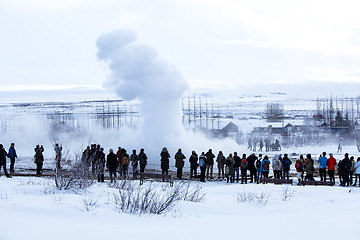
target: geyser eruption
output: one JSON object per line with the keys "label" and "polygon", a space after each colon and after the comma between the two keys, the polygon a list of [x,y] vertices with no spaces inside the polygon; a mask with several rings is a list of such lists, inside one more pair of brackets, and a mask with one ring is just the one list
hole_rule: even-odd
{"label": "geyser eruption", "polygon": [[150,47],[136,42],[136,36],[132,31],[118,30],[100,36],[97,41],[98,53],[97,55],[99,59],[107,63],[111,71],[109,78],[105,84],[109,88],[114,89],[119,96],[126,100],[131,100],[138,99],[141,101],[140,110],[144,121],[137,132],[139,143],[146,147],[148,152],[156,153],[160,153],[162,146],[175,146],[180,143],[179,138],[182,133],[181,112],[181,98],[188,85],[179,72],[165,61],[159,58],[156,52]]}

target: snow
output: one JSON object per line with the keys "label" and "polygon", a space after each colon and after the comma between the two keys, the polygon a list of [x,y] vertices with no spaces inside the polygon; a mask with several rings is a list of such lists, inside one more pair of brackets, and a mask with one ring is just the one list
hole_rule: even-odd
{"label": "snow", "polygon": [[[1,226],[0,239],[100,239],[121,238],[144,239],[183,239],[187,238],[216,239],[233,237],[263,239],[301,239],[305,237],[327,239],[357,238],[357,210],[360,199],[360,188],[356,187],[347,188],[335,186],[331,187],[250,184],[246,185],[236,184],[227,184],[223,182],[191,183],[201,185],[206,196],[204,201],[199,203],[181,201],[176,207],[164,216],[152,215],[134,215],[118,212],[114,205],[112,194],[115,190],[108,187],[107,183],[98,183],[86,190],[78,192],[68,191],[57,191],[52,185],[52,179],[19,177],[8,179],[3,176],[0,179],[0,198]],[[266,205],[260,205],[253,202],[237,202],[236,195],[243,192],[258,195],[265,192],[270,196]],[[86,211],[82,202],[85,197],[99,198],[97,207],[91,211]],[[295,193],[288,201],[282,201],[282,195],[286,187]],[[157,185],[161,189],[161,182]]]}

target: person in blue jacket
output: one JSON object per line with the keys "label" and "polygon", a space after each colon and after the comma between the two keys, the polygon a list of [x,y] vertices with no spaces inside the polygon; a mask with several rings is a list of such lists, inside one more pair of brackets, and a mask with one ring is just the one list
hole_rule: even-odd
{"label": "person in blue jacket", "polygon": [[318,158],[318,163],[320,163],[319,169],[319,173],[320,175],[321,181],[326,181],[326,172],[327,160],[328,160],[326,156],[326,152],[323,152],[322,156],[320,156],[319,160]]}
{"label": "person in blue jacket", "polygon": [[261,171],[264,178],[268,178],[270,167],[270,159],[269,161],[267,154],[262,161],[261,164]]}
{"label": "person in blue jacket", "polygon": [[8,157],[9,157],[11,162],[10,163],[10,172],[14,172],[15,157],[16,159],[17,157],[16,151],[14,147],[15,147],[15,144],[13,143],[12,142],[8,152]]}

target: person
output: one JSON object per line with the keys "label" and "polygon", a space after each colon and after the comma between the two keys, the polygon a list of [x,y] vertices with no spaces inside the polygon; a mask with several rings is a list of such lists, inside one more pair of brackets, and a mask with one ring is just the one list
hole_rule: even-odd
{"label": "person", "polygon": [[6,166],[6,159],[7,153],[3,146],[3,144],[0,144],[0,170],[1,172],[1,167],[2,167],[7,178],[11,178],[11,177],[7,171]]}
{"label": "person", "polygon": [[44,149],[43,145],[40,146],[38,145],[37,144],[34,150],[35,152],[34,159],[34,163],[35,163],[37,167],[36,172],[37,175],[41,175],[43,170],[42,169],[43,164],[44,160],[44,156],[43,155]]}
{"label": "person", "polygon": [[105,163],[105,157],[104,148],[100,147],[98,154],[97,152],[96,165],[96,171],[98,179],[98,182],[104,182]]}
{"label": "person", "polygon": [[81,163],[84,168],[83,170],[88,171],[90,166],[89,156],[90,152],[90,146],[86,146],[88,147],[83,151],[81,159]]}
{"label": "person", "polygon": [[199,165],[198,162],[198,156],[196,152],[194,151],[192,151],[192,153],[190,157],[189,156],[190,170],[190,178],[196,178],[197,176],[197,169]]}
{"label": "person", "polygon": [[56,142],[54,149],[56,157],[55,156],[56,165],[56,169],[59,169],[60,171],[61,167],[61,163],[62,151],[62,147],[61,143],[60,145],[57,143]]}
{"label": "person", "polygon": [[252,148],[252,139],[253,138],[249,137],[248,142],[248,148],[246,149],[251,150]]}
{"label": "person", "polygon": [[272,166],[274,174],[274,179],[280,179],[281,174],[282,164],[280,160],[281,157],[281,153],[280,155],[276,155],[273,157]]}
{"label": "person", "polygon": [[112,183],[114,180],[116,183],[116,173],[118,166],[117,156],[114,153],[112,148],[111,150],[110,148],[109,153],[107,156],[107,160],[106,165],[107,169],[109,169],[109,174],[110,182]]}
{"label": "person", "polygon": [[270,161],[267,155],[266,155],[261,163],[261,168],[262,174],[264,178],[268,178],[269,173],[270,169]]}
{"label": "person", "polygon": [[298,159],[295,164],[295,168],[297,173],[298,184],[296,185],[301,185],[302,179],[303,168],[303,164],[301,160],[302,159]]}
{"label": "person", "polygon": [[199,164],[201,173],[200,174],[200,182],[206,182],[205,179],[206,163],[206,156],[204,152],[203,151],[199,158]]}
{"label": "person", "polygon": [[360,139],[359,136],[356,140],[356,146],[358,150],[359,153],[360,151]]}
{"label": "person", "polygon": [[284,154],[283,163],[283,179],[287,178],[285,179],[289,180],[289,177],[290,165],[292,165],[292,163],[290,159],[288,158],[288,154]]}
{"label": "person", "polygon": [[255,161],[256,163],[257,158],[255,154],[256,153],[252,153],[251,155],[247,157],[247,169],[249,170],[250,174],[250,183],[257,182],[257,171],[255,165]]}
{"label": "person", "polygon": [[341,187],[342,185],[343,187],[344,180],[343,182],[344,178],[343,180],[344,173],[344,169],[343,160],[340,160],[337,165],[338,170],[338,174]]}
{"label": "person", "polygon": [[326,164],[328,168],[329,181],[333,182],[334,184],[335,182],[335,167],[337,164],[336,159],[334,158],[332,153],[329,153],[330,157],[328,159]]}
{"label": "person", "polygon": [[170,154],[169,155],[168,151],[166,147],[164,147],[161,152],[160,154],[161,158],[161,164],[162,174],[164,174],[168,175],[169,166],[169,162]]}
{"label": "person", "polygon": [[118,162],[119,170],[119,174],[121,178],[122,175],[122,168],[121,164],[122,148],[120,147],[119,146],[116,154]]}
{"label": "person", "polygon": [[11,173],[14,172],[15,158],[17,158],[17,154],[15,148],[15,143],[11,143],[8,153],[8,157],[10,158],[10,171]]}
{"label": "person", "polygon": [[[237,154],[237,152],[234,152],[233,161],[234,159],[234,173],[232,177],[233,181],[237,180],[236,181],[238,184],[239,180],[239,170],[241,163],[241,159]],[[235,175],[236,173],[236,177],[235,179]]]}
{"label": "person", "polygon": [[311,156],[312,155],[308,154],[306,159],[305,160],[305,171],[306,173],[305,180],[313,181],[315,180],[313,176],[313,174],[315,170],[312,162],[311,161]]}
{"label": "person", "polygon": [[257,183],[259,183],[260,179],[261,181],[262,175],[261,167],[262,159],[262,154],[259,154],[259,156],[255,163],[255,165],[257,173]]}
{"label": "person", "polygon": [[354,156],[351,156],[350,158],[351,164],[351,168],[349,176],[350,174],[350,185],[354,184],[353,183],[354,168],[355,160],[354,161]]}
{"label": "person", "polygon": [[338,152],[342,152],[342,145],[343,145],[342,141],[343,141],[341,137],[339,140],[338,148],[337,152],[340,153]]}
{"label": "person", "polygon": [[305,165],[305,161],[303,155],[299,155],[301,156],[299,157],[300,161],[302,164],[303,172],[302,170],[301,177],[301,181],[302,183],[304,179]]}
{"label": "person", "polygon": [[248,162],[246,156],[246,154],[243,154],[243,159],[242,157],[240,168],[241,166],[241,184],[247,184],[247,174]]}
{"label": "person", "polygon": [[234,175],[234,168],[235,162],[232,154],[230,153],[226,160],[226,162],[225,175],[227,179],[227,183],[233,183],[234,181],[233,177]]}
{"label": "person", "polygon": [[138,156],[135,149],[134,150],[133,148],[132,153],[130,157],[130,160],[132,168],[133,175],[133,179],[136,179],[138,172]]}
{"label": "person", "polygon": [[[212,153],[212,149],[208,149],[210,150],[206,153],[206,158],[207,160],[206,165],[207,171],[206,175],[207,179],[213,179],[213,168],[215,155]],[[209,174],[210,171],[210,176]]]}
{"label": "person", "polygon": [[120,163],[121,167],[121,172],[120,176],[124,178],[127,178],[128,176],[129,157],[129,155],[127,153],[126,149],[122,148],[121,151],[121,159]]}
{"label": "person", "polygon": [[354,182],[353,186],[356,186],[357,181],[359,180],[359,188],[360,186],[360,157],[358,157],[357,160],[357,162],[355,162],[354,167],[355,178],[355,182]]}
{"label": "person", "polygon": [[322,156],[318,159],[318,163],[320,163],[319,169],[320,179],[322,181],[326,181],[326,170],[327,162],[328,160],[326,156],[326,152],[323,152]]}
{"label": "person", "polygon": [[346,153],[344,158],[343,161],[343,186],[348,186],[350,185],[350,181],[349,177],[352,165],[352,163],[350,159],[349,160],[349,155],[350,154]]}
{"label": "person", "polygon": [[224,168],[226,160],[222,152],[223,151],[219,151],[216,161],[218,165],[218,179],[222,178],[220,177],[224,178],[225,176],[224,172]]}
{"label": "person", "polygon": [[260,138],[259,147],[260,147],[259,150],[260,151],[262,152],[263,151],[264,143],[262,139],[263,138]]}
{"label": "person", "polygon": [[143,148],[141,148],[138,157],[140,165],[140,173],[144,173],[147,163],[147,159],[148,159],[147,155],[145,153]]}
{"label": "person", "polygon": [[278,139],[276,139],[274,144],[273,147],[275,151],[281,151],[281,147],[280,143]]}
{"label": "person", "polygon": [[181,149],[179,147],[177,154],[176,152],[174,159],[175,157],[175,166],[177,169],[177,177],[178,179],[182,179],[182,175],[184,164],[184,159],[186,159],[185,155],[183,154]]}
{"label": "person", "polygon": [[270,145],[271,142],[269,138],[266,138],[265,141],[265,146],[266,152],[270,151],[270,147],[271,143]]}
{"label": "person", "polygon": [[257,143],[257,139],[255,136],[253,139],[253,152],[256,152],[258,150],[256,149]]}

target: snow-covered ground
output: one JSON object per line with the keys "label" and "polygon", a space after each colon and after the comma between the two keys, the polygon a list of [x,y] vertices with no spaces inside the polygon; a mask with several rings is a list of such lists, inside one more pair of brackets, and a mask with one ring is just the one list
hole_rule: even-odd
{"label": "snow-covered ground", "polygon": [[[119,212],[115,206],[113,194],[118,190],[108,187],[107,183],[97,183],[85,191],[60,191],[56,190],[51,179],[19,177],[8,179],[3,176],[0,179],[0,202],[1,224],[0,238],[5,240],[20,239],[111,239],[115,238],[126,239],[224,239],[229,238],[250,239],[358,239],[358,204],[360,200],[360,187],[347,188],[334,186],[335,187],[306,186],[241,184],[227,184],[223,182],[192,183],[193,188],[198,184],[202,187],[201,192],[206,194],[205,199],[201,202],[180,201],[172,210],[165,215],[135,215]],[[242,196],[258,196],[262,194],[269,200],[265,203],[259,203],[255,200],[251,201],[238,202],[237,197]],[[96,201],[96,206],[88,212],[84,203],[91,200]],[[161,183],[155,183],[161,192],[166,186]],[[286,189],[291,196],[285,201],[284,196]]]}

